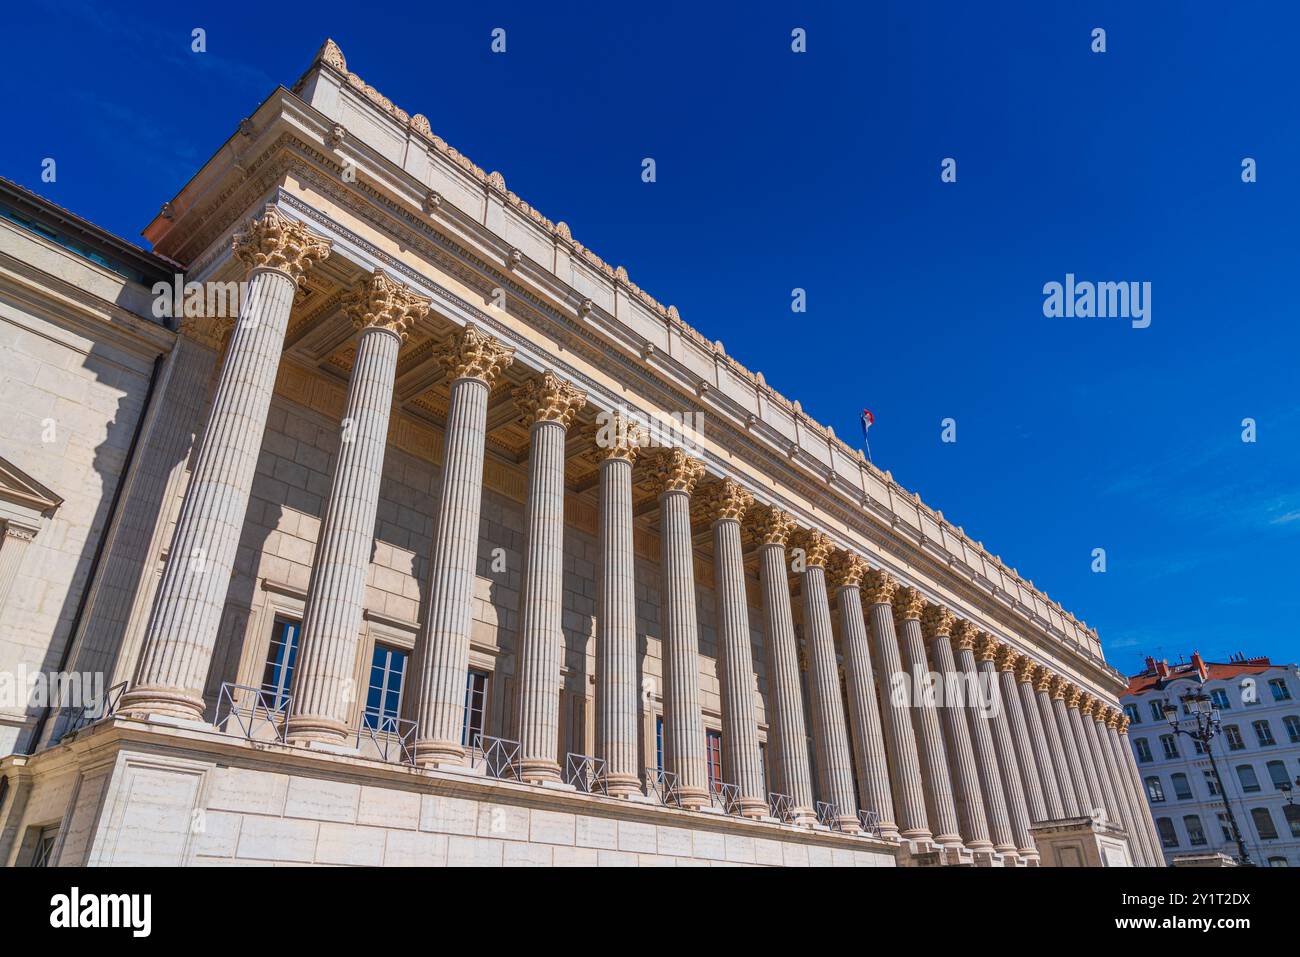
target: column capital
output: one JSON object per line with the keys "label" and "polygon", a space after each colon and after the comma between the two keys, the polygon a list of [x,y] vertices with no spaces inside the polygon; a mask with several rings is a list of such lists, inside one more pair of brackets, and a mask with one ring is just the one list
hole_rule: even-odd
{"label": "column capital", "polygon": [[1054,676],[1052,672],[1042,665],[1035,665],[1034,667],[1032,680],[1035,691],[1051,694],[1051,688]]}
{"label": "column capital", "polygon": [[9,521],[3,525],[3,538],[9,538],[25,544],[33,541],[39,529]]}
{"label": "column capital", "polygon": [[805,568],[812,567],[826,567],[834,550],[834,545],[831,539],[823,532],[817,529],[802,529],[797,533],[795,544],[805,551]]}
{"label": "column capital", "polygon": [[1094,696],[1087,692],[1083,692],[1080,699],[1080,710],[1082,714],[1089,717],[1093,717],[1099,706],[1099,700]]}
{"label": "column capital", "polygon": [[650,468],[649,482],[656,494],[661,495],[671,492],[683,492],[691,494],[699,480],[705,473],[705,468],[702,462],[692,457],[680,448],[659,449],[656,454],[645,459]]}
{"label": "column capital", "polygon": [[869,569],[864,576],[863,583],[863,596],[868,604],[889,604],[893,601],[900,586],[898,582],[886,572],[880,569]]}
{"label": "column capital", "polygon": [[434,356],[443,366],[452,381],[465,378],[479,379],[490,387],[498,375],[513,363],[514,349],[503,345],[495,338],[472,325],[465,325],[434,350]]}
{"label": "column capital", "polygon": [[1018,682],[1025,683],[1034,684],[1035,674],[1038,670],[1038,665],[1031,659],[1024,655],[1018,655],[1015,664],[1015,674]]}
{"label": "column capital", "polygon": [[1008,644],[998,643],[996,662],[999,671],[1004,671],[1016,675],[1023,656]]}
{"label": "column capital", "polygon": [[[974,650],[977,661],[981,662],[986,661],[1000,662],[1003,647],[988,631],[979,631],[975,637]],[[1001,670],[1012,670],[1009,668]]]}
{"label": "column capital", "polygon": [[892,604],[894,617],[899,620],[920,620],[926,601],[923,595],[916,589],[910,586],[902,586],[897,589],[894,600]]}
{"label": "column capital", "polygon": [[955,615],[945,606],[931,602],[927,602],[921,614],[921,624],[923,637],[928,641],[940,636],[947,636],[951,635],[953,625],[956,619]]}
{"label": "column capital", "polygon": [[977,639],[978,632],[974,625],[965,619],[957,619],[953,624],[949,633],[952,646],[956,650],[974,650]]}
{"label": "column capital", "polygon": [[1122,713],[1116,712],[1116,723],[1115,727],[1119,734],[1127,734],[1130,724],[1130,720],[1128,716]]}
{"label": "column capital", "polygon": [[833,554],[829,568],[829,572],[832,586],[837,590],[852,587],[861,587],[868,568],[866,561],[854,552],[847,550],[838,550]]}
{"label": "column capital", "polygon": [[512,390],[511,394],[517,407],[529,426],[544,422],[557,422],[567,429],[571,424],[574,416],[586,403],[586,394],[552,372],[547,370],[529,378]]}
{"label": "column capital", "polygon": [[227,338],[237,319],[232,316],[186,316],[180,320],[180,334],[201,345],[219,352],[223,350]]}
{"label": "column capital", "polygon": [[232,247],[234,254],[251,269],[259,268],[275,270],[285,274],[297,285],[314,264],[327,258],[331,250],[331,242],[313,235],[304,224],[287,217],[274,206],[268,204],[260,217],[254,220],[243,230],[234,235]]}
{"label": "column capital", "polygon": [[742,521],[747,511],[753,506],[754,500],[752,493],[733,480],[724,478],[705,487],[699,497],[699,508],[710,524],[722,521]]}
{"label": "column capital", "polygon": [[1059,675],[1053,675],[1050,680],[1048,686],[1050,695],[1053,700],[1060,700],[1064,701],[1067,695],[1070,684],[1067,679]]}
{"label": "column capital", "polygon": [[795,521],[789,513],[770,505],[759,505],[748,512],[748,526],[756,538],[759,545],[769,545],[786,546],[795,528]]}
{"label": "column capital", "polygon": [[1083,693],[1081,689],[1071,683],[1067,683],[1064,699],[1067,707],[1074,709],[1079,707]]}
{"label": "column capital", "polygon": [[644,447],[646,440],[646,433],[641,427],[620,412],[598,414],[594,438],[594,445],[586,454],[587,458],[599,464],[607,460],[621,460],[634,463],[638,453]]}
{"label": "column capital", "polygon": [[408,287],[394,280],[382,270],[376,269],[373,273],[359,280],[342,300],[342,306],[357,329],[378,328],[394,333],[404,342],[411,327],[426,316],[431,305],[431,299],[416,294]]}

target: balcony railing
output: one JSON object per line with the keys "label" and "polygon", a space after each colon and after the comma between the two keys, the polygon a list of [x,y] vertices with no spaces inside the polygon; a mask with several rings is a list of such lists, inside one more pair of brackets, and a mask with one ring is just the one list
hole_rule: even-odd
{"label": "balcony railing", "polygon": [[859,823],[863,833],[869,836],[876,837],[880,837],[880,816],[879,812],[859,809],[858,814]]}
{"label": "balcony railing", "polygon": [[592,756],[570,752],[566,756],[563,780],[580,792],[607,794],[606,769],[606,760]]}
{"label": "balcony railing", "polygon": [[[265,735],[269,733],[276,742],[285,743],[285,726],[292,699],[290,694],[226,682],[221,685],[214,727],[226,734],[236,734],[248,740],[265,740]],[[231,730],[230,725],[233,720],[237,731]]]}
{"label": "balcony railing", "polygon": [[769,808],[771,816],[784,823],[794,823],[795,819],[794,810],[794,801],[792,796],[777,792],[769,792]]}
{"label": "balcony railing", "polygon": [[417,722],[388,715],[380,715],[367,712],[363,714],[355,733],[356,747],[361,751],[365,742],[369,742],[369,750],[382,761],[410,765],[415,764],[414,744]]}
{"label": "balcony railing", "polygon": [[519,741],[489,736],[479,733],[474,735],[471,748],[471,764],[475,767],[482,766],[488,775],[494,778],[521,781],[519,761],[521,747]]}
{"label": "balcony railing", "polygon": [[129,682],[124,681],[109,688],[101,698],[84,707],[67,707],[61,712],[59,720],[63,727],[54,741],[60,741],[82,729],[114,714],[122,695],[127,689]]}
{"label": "balcony railing", "polygon": [[729,815],[740,815],[740,790],[738,785],[725,782],[712,782],[709,791],[711,804]]}
{"label": "balcony railing", "polygon": [[843,830],[840,818],[840,811],[836,803],[817,801],[815,805],[815,811],[818,823],[832,830]]}
{"label": "balcony railing", "polygon": [[681,807],[678,779],[676,774],[659,768],[647,767],[645,771],[645,781],[647,793],[655,795],[663,805]]}

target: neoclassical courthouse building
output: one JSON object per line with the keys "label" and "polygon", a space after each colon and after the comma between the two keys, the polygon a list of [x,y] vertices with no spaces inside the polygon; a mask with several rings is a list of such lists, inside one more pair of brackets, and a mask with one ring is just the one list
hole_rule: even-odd
{"label": "neoclassical courthouse building", "polygon": [[[0,187],[0,678],[0,860],[11,865],[425,864],[1092,865],[1161,864],[1117,697],[1127,687],[1091,630],[748,369],[552,221],[360,78],[330,41],[292,89],[276,88],[146,228],[150,254],[10,183]],[[68,703],[77,676],[103,691]]]}

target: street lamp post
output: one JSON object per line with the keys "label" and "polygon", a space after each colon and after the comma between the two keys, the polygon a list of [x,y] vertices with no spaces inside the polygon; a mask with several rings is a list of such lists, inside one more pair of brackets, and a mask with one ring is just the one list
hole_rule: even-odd
{"label": "street lamp post", "polygon": [[1247,849],[1212,752],[1211,741],[1221,730],[1221,719],[1209,696],[1199,689],[1181,697],[1184,710],[1190,717],[1185,721],[1190,727],[1184,727],[1176,706],[1166,703],[1162,710],[1172,730],[1177,734],[1184,734],[1200,743],[1209,761],[1238,849],[1241,866],[1254,866]]}

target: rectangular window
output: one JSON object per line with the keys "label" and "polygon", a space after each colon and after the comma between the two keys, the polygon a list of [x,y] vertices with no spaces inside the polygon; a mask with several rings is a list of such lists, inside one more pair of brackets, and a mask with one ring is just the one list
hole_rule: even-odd
{"label": "rectangular window", "polygon": [[1212,771],[1207,770],[1203,772],[1205,781],[1210,797],[1215,797],[1220,795],[1220,790],[1216,779]]}
{"label": "rectangular window", "polygon": [[1284,679],[1278,678],[1269,680],[1269,685],[1275,701],[1284,701],[1292,699],[1291,693]]}
{"label": "rectangular window", "polygon": [[1284,717],[1284,724],[1286,728],[1290,743],[1300,743],[1300,717],[1293,715],[1288,715]]}
{"label": "rectangular window", "polygon": [[1195,815],[1189,815],[1184,817],[1184,823],[1188,836],[1190,845],[1195,846],[1203,846],[1207,844],[1207,839],[1201,824],[1199,816]]}
{"label": "rectangular window", "polygon": [[1268,761],[1266,767],[1271,780],[1276,790],[1287,792],[1291,790],[1291,785],[1285,765],[1282,761]]}
{"label": "rectangular window", "polygon": [[299,634],[301,627],[300,622],[278,616],[274,620],[271,640],[263,673],[262,686],[269,708],[280,708],[288,702],[292,686],[292,677],[297,655]]}
{"label": "rectangular window", "polygon": [[706,731],[706,747],[707,771],[710,788],[715,791],[720,791],[723,780],[722,755],[722,739],[721,732],[710,729]]}
{"label": "rectangular window", "polygon": [[1260,745],[1263,746],[1272,746],[1276,744],[1272,734],[1270,726],[1267,720],[1254,721],[1252,725]]}
{"label": "rectangular window", "polygon": [[485,707],[489,676],[487,672],[471,668],[467,673],[462,746],[467,747],[481,746],[480,738],[485,732]]}
{"label": "rectangular window", "polygon": [[767,760],[767,746],[766,742],[760,742],[759,747],[760,766],[762,775],[762,779],[766,793],[771,791]]}
{"label": "rectangular window", "polygon": [[1236,769],[1243,793],[1248,793],[1259,792],[1261,789],[1255,770],[1251,765],[1239,765]]}
{"label": "rectangular window", "polygon": [[1187,776],[1181,772],[1171,775],[1171,782],[1177,799],[1182,800],[1190,800],[1193,796]]}
{"label": "rectangular window", "polygon": [[1226,813],[1218,813],[1217,818],[1220,825],[1223,836],[1223,841],[1228,842],[1234,840],[1234,835]]}
{"label": "rectangular window", "polygon": [[1157,828],[1164,848],[1176,848],[1178,845],[1178,838],[1172,820],[1165,818],[1158,818],[1156,821]]}
{"label": "rectangular window", "polygon": [[1136,705],[1132,704],[1123,705],[1123,709],[1132,724],[1140,724],[1141,720],[1139,716],[1139,711]]}
{"label": "rectangular window", "polygon": [[1153,720],[1158,722],[1164,719],[1163,709],[1165,702],[1163,699],[1156,699],[1149,703],[1150,712]]}
{"label": "rectangular window", "polygon": [[656,716],[655,727],[655,739],[656,769],[662,772],[664,769],[664,757],[663,716]]}
{"label": "rectangular window", "polygon": [[1152,754],[1147,740],[1143,738],[1134,741],[1136,751],[1139,762],[1148,763],[1153,760]]}
{"label": "rectangular window", "polygon": [[1211,697],[1214,707],[1220,710],[1227,710],[1231,708],[1230,700],[1225,689],[1220,688],[1211,690]]}
{"label": "rectangular window", "polygon": [[1155,776],[1150,776],[1145,779],[1145,785],[1150,803],[1162,803],[1166,800],[1160,778]]}
{"label": "rectangular window", "polygon": [[31,867],[50,867],[54,866],[53,854],[58,834],[58,824],[41,828],[37,837],[31,862]]}
{"label": "rectangular window", "polygon": [[1287,804],[1283,806],[1284,816],[1289,826],[1290,831],[1292,838],[1300,838],[1300,805]]}
{"label": "rectangular window", "polygon": [[1173,735],[1161,735],[1160,740],[1165,758],[1168,759],[1175,759],[1179,757],[1176,739]]}
{"label": "rectangular window", "polygon": [[1243,750],[1245,746],[1241,735],[1239,729],[1236,725],[1225,725],[1223,729],[1228,745],[1230,751]]}
{"label": "rectangular window", "polygon": [[390,732],[397,732],[404,675],[408,656],[405,650],[376,643],[373,651],[366,702],[363,719],[367,728]]}
{"label": "rectangular window", "polygon": [[1265,807],[1258,807],[1251,810],[1252,819],[1261,840],[1273,840],[1278,838],[1278,833],[1273,823],[1269,809]]}

